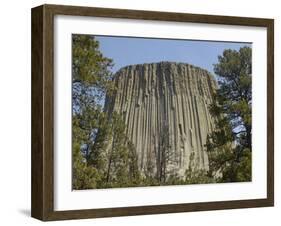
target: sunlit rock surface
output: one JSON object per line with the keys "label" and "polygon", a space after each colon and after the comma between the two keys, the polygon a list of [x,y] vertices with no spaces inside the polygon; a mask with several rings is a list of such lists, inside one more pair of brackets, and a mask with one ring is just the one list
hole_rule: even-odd
{"label": "sunlit rock surface", "polygon": [[214,77],[207,71],[197,67],[184,63],[161,62],[156,63],[126,66],[117,72],[114,80],[117,87],[116,93],[111,97],[106,97],[105,110],[109,113],[115,111],[122,114],[126,127],[126,133],[135,146],[138,158],[138,165],[141,171],[146,175],[156,175],[160,165],[165,161],[168,174],[174,174],[182,177],[187,169],[209,169],[208,156],[204,147],[205,146],[207,134],[214,130],[214,122],[209,111],[209,105],[212,101],[212,94],[215,90],[216,84]]}

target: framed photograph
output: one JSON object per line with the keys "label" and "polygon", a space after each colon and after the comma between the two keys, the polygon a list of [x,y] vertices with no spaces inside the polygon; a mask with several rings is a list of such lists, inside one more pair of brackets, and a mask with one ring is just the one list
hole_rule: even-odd
{"label": "framed photograph", "polygon": [[32,216],[43,221],[105,217],[257,207],[274,206],[274,20],[268,19],[130,10],[52,5],[43,5],[32,9]]}

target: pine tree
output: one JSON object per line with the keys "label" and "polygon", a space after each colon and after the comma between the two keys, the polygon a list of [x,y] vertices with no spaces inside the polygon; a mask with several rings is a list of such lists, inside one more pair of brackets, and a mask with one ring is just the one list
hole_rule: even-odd
{"label": "pine tree", "polygon": [[209,154],[210,170],[210,175],[218,177],[218,182],[226,182],[247,181],[251,181],[251,148],[252,150],[251,139],[252,128],[251,121],[252,95],[251,85],[252,75],[252,70],[251,47],[242,47],[239,51],[233,50],[225,50],[222,56],[218,57],[218,64],[214,64],[214,70],[218,77],[219,88],[214,95],[214,102],[210,107],[210,111],[216,121],[216,126],[215,131],[208,136],[206,148]]}
{"label": "pine tree", "polygon": [[72,107],[73,111],[72,125],[73,167],[73,188],[78,189],[84,189],[96,187],[98,181],[101,180],[98,170],[94,165],[89,164],[92,146],[94,145],[98,130],[101,126],[101,122],[104,118],[104,114],[102,110],[102,103],[105,92],[110,91],[112,83],[111,80],[112,75],[109,69],[112,67],[112,60],[103,56],[99,49],[99,43],[93,36],[85,35],[72,35],[72,42],[72,97],[73,103]]}
{"label": "pine tree", "polygon": [[110,130],[109,135],[110,139],[110,143],[108,150],[106,151],[107,155],[106,160],[107,158],[107,164],[105,172],[105,180],[103,186],[108,187],[126,187],[135,185],[139,181],[139,177],[140,177],[137,165],[137,157],[135,151],[134,145],[130,142],[126,136],[125,129],[126,127],[121,116],[114,111],[110,118],[109,122],[110,126]]}

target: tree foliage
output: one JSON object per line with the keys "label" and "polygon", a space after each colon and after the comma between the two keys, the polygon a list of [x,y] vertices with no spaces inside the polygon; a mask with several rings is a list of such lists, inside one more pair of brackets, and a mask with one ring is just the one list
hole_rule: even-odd
{"label": "tree foliage", "polygon": [[109,115],[103,111],[103,106],[105,95],[111,95],[114,91],[114,84],[112,81],[112,74],[110,70],[113,65],[112,60],[104,56],[99,49],[99,42],[93,36],[85,35],[72,35],[72,63],[73,107],[72,129],[73,133],[73,189],[83,189],[126,186],[138,180],[139,174],[136,164],[137,164],[135,151],[133,146],[128,140],[125,135],[125,125],[120,115],[116,113]]}
{"label": "tree foliage", "polygon": [[[137,165],[137,157],[136,152],[134,146],[128,139],[125,134],[125,128],[126,128],[121,116],[115,112],[110,116],[108,127],[108,131],[107,135],[109,139],[107,148],[104,152],[106,160],[106,165],[100,169],[104,171],[103,173],[104,179],[101,187],[127,187],[132,186],[136,184],[140,177]],[[97,149],[92,151],[94,154],[96,150],[101,150]]]}
{"label": "tree foliage", "polygon": [[210,107],[210,111],[216,122],[216,126],[215,131],[208,136],[206,148],[209,154],[210,170],[209,174],[217,177],[219,182],[226,182],[247,181],[251,181],[251,139],[252,127],[251,120],[252,98],[252,88],[251,84],[252,78],[252,68],[251,47],[243,47],[238,51],[229,49],[224,51],[222,56],[218,56],[218,63],[214,65],[214,70],[218,77],[218,83],[219,87],[214,96],[214,102]]}

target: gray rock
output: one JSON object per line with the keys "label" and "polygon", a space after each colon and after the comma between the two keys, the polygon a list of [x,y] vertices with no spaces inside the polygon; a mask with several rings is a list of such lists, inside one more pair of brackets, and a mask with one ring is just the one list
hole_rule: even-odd
{"label": "gray rock", "polygon": [[208,107],[212,101],[212,94],[215,90],[217,86],[214,77],[207,71],[197,67],[185,63],[163,62],[147,64],[126,66],[118,71],[115,76],[114,81],[117,87],[115,95],[106,98],[105,109],[109,114],[115,111],[123,115],[123,118],[126,125],[126,134],[136,147],[139,168],[144,175],[158,175],[160,166],[165,160],[166,173],[169,175],[175,174],[182,177],[187,169],[204,169],[208,170],[209,165],[208,160],[208,156],[204,147],[206,140],[207,134],[213,131],[214,127],[214,121],[211,116]]}

